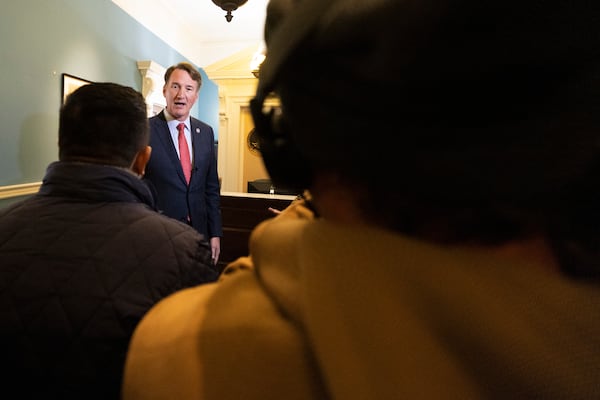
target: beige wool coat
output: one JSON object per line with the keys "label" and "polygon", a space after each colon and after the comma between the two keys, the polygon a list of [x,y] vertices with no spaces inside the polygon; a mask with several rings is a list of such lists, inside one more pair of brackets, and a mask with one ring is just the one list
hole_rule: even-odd
{"label": "beige wool coat", "polygon": [[529,261],[518,263],[494,256],[484,248],[446,247],[422,242],[381,230],[340,226],[312,217],[299,202],[275,218],[261,224],[251,235],[250,256],[231,264],[219,282],[181,291],[160,302],[148,313],[135,332],[128,355],[123,395],[125,400],[152,399],[254,400],[277,399],[485,399],[494,398],[586,399],[600,398],[600,288],[598,283],[574,281]]}

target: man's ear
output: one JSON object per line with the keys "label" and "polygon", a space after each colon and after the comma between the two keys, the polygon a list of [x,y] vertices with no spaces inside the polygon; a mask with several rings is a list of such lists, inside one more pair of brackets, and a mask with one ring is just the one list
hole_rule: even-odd
{"label": "man's ear", "polygon": [[137,153],[131,166],[131,170],[135,173],[141,177],[143,177],[145,173],[145,169],[148,162],[150,158],[152,149],[150,146],[147,146],[141,150]]}

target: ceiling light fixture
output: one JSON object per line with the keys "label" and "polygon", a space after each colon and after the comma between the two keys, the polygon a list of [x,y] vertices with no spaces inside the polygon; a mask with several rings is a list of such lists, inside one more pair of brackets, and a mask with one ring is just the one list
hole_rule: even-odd
{"label": "ceiling light fixture", "polygon": [[247,2],[247,0],[212,0],[214,4],[215,4],[225,11],[228,13],[224,16],[229,23],[233,17],[232,12],[233,11]]}

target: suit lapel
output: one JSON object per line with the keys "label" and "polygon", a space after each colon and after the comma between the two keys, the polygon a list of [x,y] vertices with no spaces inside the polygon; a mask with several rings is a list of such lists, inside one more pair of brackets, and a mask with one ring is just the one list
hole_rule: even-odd
{"label": "suit lapel", "polygon": [[199,151],[201,144],[201,128],[196,124],[192,118],[190,123],[191,131],[192,142],[193,158],[193,169],[191,181],[193,182],[195,174],[199,171],[197,167],[199,158]]}
{"label": "suit lapel", "polygon": [[198,146],[200,142],[199,139],[200,133],[200,129],[192,120],[190,127],[191,127],[192,147],[194,155],[194,164],[196,164],[196,158],[198,155],[197,148],[197,144]]}
{"label": "suit lapel", "polygon": [[187,185],[184,173],[173,141],[171,135],[166,119],[164,115],[164,111],[160,112],[159,117],[162,123],[160,124],[161,128],[158,138],[170,160],[176,167],[178,175],[184,184]]}

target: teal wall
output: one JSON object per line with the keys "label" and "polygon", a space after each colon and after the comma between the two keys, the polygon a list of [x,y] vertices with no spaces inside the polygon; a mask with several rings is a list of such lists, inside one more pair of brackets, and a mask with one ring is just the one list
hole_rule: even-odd
{"label": "teal wall", "polygon": [[[41,181],[47,165],[58,158],[57,138],[58,114],[61,103],[62,72],[92,81],[110,81],[130,86],[141,91],[142,79],[136,63],[142,60],[151,60],[165,67],[181,61],[189,61],[109,0],[11,0],[3,2],[0,14],[0,89],[2,96],[0,110],[0,186],[4,186]],[[197,103],[191,114],[211,124],[218,136],[218,88],[200,68],[204,80]],[[0,207],[11,201],[0,201]]]}

